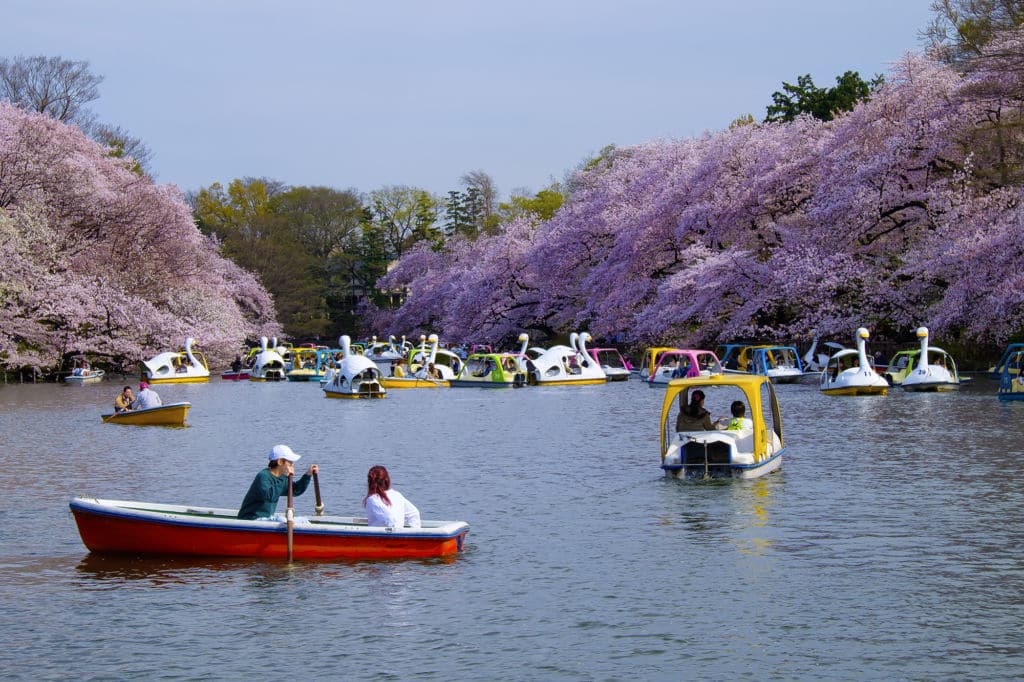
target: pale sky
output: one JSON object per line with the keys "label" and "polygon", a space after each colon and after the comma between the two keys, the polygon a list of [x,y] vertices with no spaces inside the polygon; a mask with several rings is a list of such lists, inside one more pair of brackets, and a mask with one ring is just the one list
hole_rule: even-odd
{"label": "pale sky", "polygon": [[503,198],[517,188],[536,192],[609,144],[625,146],[661,138],[684,138],[723,128],[744,113],[763,120],[773,92],[807,72],[819,87],[830,87],[846,69],[871,79],[908,51],[921,51],[920,32],[930,20],[929,0],[516,0],[292,1],[232,0],[5,0],[0,7],[0,57],[41,55],[88,61],[93,72],[105,77],[92,108],[102,122],[122,127],[143,140],[154,154],[151,165],[157,181],[192,190],[244,176],[268,177],[293,185],[320,185],[366,192],[389,185],[410,185],[442,195],[461,187],[460,176],[480,169],[492,176]]}

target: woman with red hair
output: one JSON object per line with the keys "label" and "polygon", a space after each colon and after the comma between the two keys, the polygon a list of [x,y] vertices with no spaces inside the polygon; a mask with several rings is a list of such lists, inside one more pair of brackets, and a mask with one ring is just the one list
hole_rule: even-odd
{"label": "woman with red hair", "polygon": [[421,526],[419,510],[399,492],[391,488],[390,476],[385,466],[372,466],[367,475],[368,491],[363,503],[367,516],[367,525],[372,526],[382,526],[396,528],[408,527],[417,529]]}

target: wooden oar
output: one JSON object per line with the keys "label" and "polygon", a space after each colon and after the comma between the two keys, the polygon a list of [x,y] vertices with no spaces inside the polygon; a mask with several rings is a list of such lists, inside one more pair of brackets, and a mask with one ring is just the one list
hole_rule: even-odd
{"label": "wooden oar", "polygon": [[294,519],[293,494],[293,474],[288,473],[288,494],[286,515],[287,523],[287,552],[289,564],[293,561],[293,541]]}
{"label": "wooden oar", "polygon": [[324,509],[324,505],[322,501],[318,478],[318,473],[314,472],[312,475],[315,495],[315,512],[317,516],[322,516]]}

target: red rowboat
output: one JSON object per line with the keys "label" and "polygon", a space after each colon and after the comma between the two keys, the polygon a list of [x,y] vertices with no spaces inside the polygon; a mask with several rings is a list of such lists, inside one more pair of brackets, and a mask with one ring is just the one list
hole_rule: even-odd
{"label": "red rowboat", "polygon": [[[236,510],[90,498],[75,498],[69,503],[83,542],[90,551],[150,555],[287,558],[287,525],[284,521],[236,519]],[[469,525],[460,521],[423,521],[421,528],[390,528],[366,526],[366,518],[328,516],[312,516],[294,523],[293,554],[295,559],[333,560],[396,559],[441,557],[461,552]]]}

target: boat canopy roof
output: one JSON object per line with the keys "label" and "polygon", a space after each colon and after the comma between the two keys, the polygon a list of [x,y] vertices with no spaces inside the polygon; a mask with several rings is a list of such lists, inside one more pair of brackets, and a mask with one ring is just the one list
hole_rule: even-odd
{"label": "boat canopy roof", "polygon": [[643,364],[642,366],[647,368],[647,370],[652,372],[662,354],[668,351],[675,351],[682,350],[675,347],[650,347],[645,352]]}
{"label": "boat canopy roof", "polygon": [[1002,355],[990,371],[991,378],[998,379],[1005,367],[1008,367],[1010,356],[1024,349],[1024,343],[1012,343],[1007,346]]}
{"label": "boat canopy roof", "polygon": [[[666,448],[666,421],[671,418],[677,398],[683,393],[684,400],[691,389],[729,387],[741,390],[749,407],[748,417],[754,422],[754,443],[756,452],[764,452],[767,448],[768,436],[764,416],[766,407],[771,410],[776,432],[781,443],[781,415],[774,389],[769,377],[763,375],[745,374],[716,374],[708,376],[674,379],[667,384],[661,412],[661,425],[662,453]],[[765,404],[765,397],[769,404]]]}

